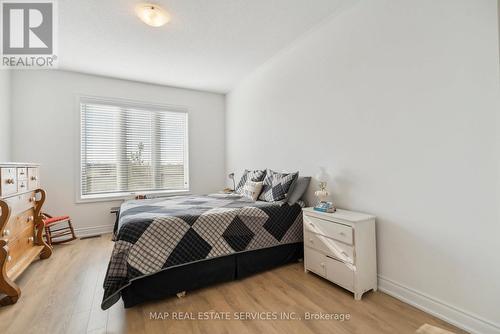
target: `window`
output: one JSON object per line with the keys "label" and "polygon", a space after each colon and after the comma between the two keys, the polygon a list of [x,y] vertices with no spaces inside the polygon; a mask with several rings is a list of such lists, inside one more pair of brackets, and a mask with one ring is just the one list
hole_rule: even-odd
{"label": "window", "polygon": [[80,99],[81,127],[81,184],[80,199],[93,199],[125,196],[137,192],[145,193],[154,192],[174,192],[189,191],[188,167],[188,125],[187,112],[165,107],[127,104],[119,102],[91,99]]}

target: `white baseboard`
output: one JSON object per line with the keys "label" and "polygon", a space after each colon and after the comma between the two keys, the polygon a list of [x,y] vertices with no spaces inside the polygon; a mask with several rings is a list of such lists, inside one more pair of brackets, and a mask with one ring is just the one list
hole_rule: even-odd
{"label": "white baseboard", "polygon": [[400,300],[462,329],[471,333],[484,334],[500,334],[500,325],[482,318],[478,316],[454,306],[448,304],[424,293],[420,292],[384,277],[379,276],[378,286],[379,290]]}
{"label": "white baseboard", "polygon": [[113,229],[113,225],[99,225],[101,226],[96,226],[79,228],[75,228],[75,234],[80,238],[84,237],[88,237],[111,233],[112,233]]}

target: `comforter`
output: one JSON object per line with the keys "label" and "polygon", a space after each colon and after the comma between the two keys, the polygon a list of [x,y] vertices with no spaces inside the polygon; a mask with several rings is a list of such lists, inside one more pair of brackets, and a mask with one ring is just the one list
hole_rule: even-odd
{"label": "comforter", "polygon": [[119,217],[115,226],[114,247],[104,281],[104,294],[101,306],[105,310],[121,298],[120,291],[130,285],[132,281],[173,267],[236,253],[294,243],[303,242],[301,204],[271,203],[258,201],[252,202],[238,197],[208,196],[182,196],[144,200],[129,201],[122,204]]}

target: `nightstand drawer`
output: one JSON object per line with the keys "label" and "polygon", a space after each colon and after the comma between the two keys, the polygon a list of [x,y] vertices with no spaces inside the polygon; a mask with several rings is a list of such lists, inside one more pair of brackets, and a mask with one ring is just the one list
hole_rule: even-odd
{"label": "nightstand drawer", "polygon": [[354,272],[350,269],[342,262],[335,259],[330,258],[326,257],[326,268],[327,278],[333,282],[351,291],[354,287]]}
{"label": "nightstand drawer", "polygon": [[343,261],[353,264],[354,262],[354,247],[341,243],[329,238],[306,231],[304,235],[304,244],[309,247],[320,251],[328,255],[336,258]]}
{"label": "nightstand drawer", "polygon": [[306,230],[332,238],[351,245],[353,244],[353,232],[351,227],[338,223],[306,215],[304,215],[304,225]]}
{"label": "nightstand drawer", "polygon": [[321,276],[326,277],[326,263],[327,257],[324,255],[308,247],[304,247],[304,251],[305,269],[309,270]]}

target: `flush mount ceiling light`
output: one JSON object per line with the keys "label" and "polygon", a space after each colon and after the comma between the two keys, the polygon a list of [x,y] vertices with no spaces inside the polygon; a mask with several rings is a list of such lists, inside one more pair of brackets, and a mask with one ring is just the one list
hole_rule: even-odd
{"label": "flush mount ceiling light", "polygon": [[157,5],[148,3],[144,3],[142,4],[138,4],[135,9],[137,15],[142,21],[148,25],[155,27],[159,27],[165,24],[170,21],[170,15],[163,9]]}

